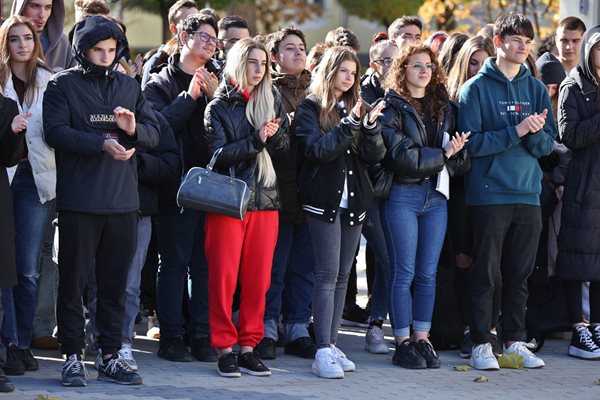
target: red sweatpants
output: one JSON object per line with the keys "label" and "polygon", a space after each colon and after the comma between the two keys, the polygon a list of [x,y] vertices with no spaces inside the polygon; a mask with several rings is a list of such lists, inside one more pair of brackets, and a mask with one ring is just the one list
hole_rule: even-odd
{"label": "red sweatpants", "polygon": [[[205,249],[209,274],[208,280],[209,320],[211,343],[214,348],[221,349],[232,347],[236,342],[241,346],[255,346],[262,340],[264,333],[264,317],[266,293],[270,285],[270,281],[273,256],[278,234],[278,211],[248,211],[242,220],[215,214],[207,214],[205,224]],[[240,298],[240,309],[237,332],[232,320],[232,303],[239,276],[241,289]]]}

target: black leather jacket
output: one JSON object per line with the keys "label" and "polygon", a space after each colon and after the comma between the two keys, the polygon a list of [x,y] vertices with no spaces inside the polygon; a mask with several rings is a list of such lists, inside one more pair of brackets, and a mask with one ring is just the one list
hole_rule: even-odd
{"label": "black leather jacket", "polygon": [[263,143],[259,134],[259,130],[254,128],[246,117],[246,101],[240,92],[225,78],[221,83],[213,99],[208,105],[205,112],[205,127],[207,144],[211,154],[221,147],[223,150],[215,165],[215,169],[223,174],[228,175],[231,166],[236,178],[244,180],[251,191],[251,195],[248,207],[248,211],[265,210],[276,210],[280,208],[279,191],[278,186],[266,187],[259,185],[258,180],[257,156],[265,147],[273,161],[287,157],[289,149],[288,120],[282,107],[279,93],[273,88],[275,100],[275,110],[277,117],[281,119],[279,131]]}
{"label": "black leather jacket", "polygon": [[450,103],[441,110],[435,147],[427,147],[425,127],[418,113],[412,105],[391,89],[387,89],[385,96],[386,106],[380,119],[382,124],[382,135],[387,151],[383,164],[394,173],[394,183],[398,184],[421,183],[426,178],[437,175],[446,164],[450,177],[463,176],[470,168],[470,158],[465,148],[452,158],[446,160],[441,144],[444,132],[448,132],[451,136],[455,133],[457,110],[455,103]]}

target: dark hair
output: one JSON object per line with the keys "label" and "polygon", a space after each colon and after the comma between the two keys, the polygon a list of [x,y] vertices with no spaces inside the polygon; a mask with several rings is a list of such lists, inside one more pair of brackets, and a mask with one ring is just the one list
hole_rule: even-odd
{"label": "dark hair", "polygon": [[562,28],[565,30],[575,30],[580,32],[583,33],[586,31],[586,27],[583,21],[577,17],[573,16],[569,16],[560,21],[558,25],[558,28]]}
{"label": "dark hair", "polygon": [[104,0],[91,0],[87,1],[84,1],[81,7],[82,12],[86,15],[102,15],[106,16],[110,13],[110,9]]}
{"label": "dark hair", "polygon": [[373,45],[378,42],[385,40],[389,40],[389,37],[387,32],[380,31],[380,32],[375,33],[372,38],[372,42],[371,45]]}
{"label": "dark hair", "polygon": [[329,48],[334,46],[330,43],[324,42],[318,42],[311,48],[307,55],[306,64],[306,69],[312,73],[315,68],[319,65],[325,52]]}
{"label": "dark hair", "polygon": [[247,22],[245,19],[238,15],[227,15],[221,19],[218,23],[218,32],[226,32],[230,28],[234,28],[249,29]]}
{"label": "dark hair", "polygon": [[182,21],[181,26],[181,30],[191,34],[199,29],[201,25],[210,25],[217,33],[217,22],[211,15],[207,14],[195,13],[187,16],[185,20]]}
{"label": "dark hair", "polygon": [[555,45],[555,35],[551,35],[543,39],[538,49],[537,56],[538,58],[542,56],[543,54],[547,53],[551,53]]}
{"label": "dark hair", "polygon": [[[218,22],[219,21],[219,17],[215,10],[211,8],[204,8],[200,10],[199,9],[198,13],[203,14],[209,15],[210,16]],[[217,30],[214,31],[218,32]]]}
{"label": "dark hair", "polygon": [[502,15],[497,18],[495,22],[495,26],[494,35],[498,36],[502,39],[507,36],[516,35],[523,36],[533,40],[534,36],[534,31],[532,23],[528,18],[521,14],[512,12],[506,15]]}
{"label": "dark hair", "polygon": [[396,92],[413,106],[422,117],[424,111],[421,109],[420,102],[413,100],[412,96],[408,88],[406,78],[406,70],[408,63],[410,57],[416,54],[424,53],[429,55],[435,67],[432,73],[431,79],[426,88],[425,93],[426,105],[431,116],[436,119],[441,109],[449,103],[449,96],[446,87],[446,76],[444,72],[440,67],[435,54],[429,46],[421,44],[413,44],[405,46],[395,58],[383,82],[384,87],[392,89]]}
{"label": "dark hair", "polygon": [[194,8],[198,9],[198,7],[197,3],[193,0],[178,0],[169,8],[168,15],[168,20],[170,24],[174,24],[176,23],[175,18],[175,14],[182,8]]}
{"label": "dark hair", "polygon": [[290,35],[294,35],[300,38],[306,50],[306,42],[304,33],[300,30],[292,26],[282,28],[268,35],[267,40],[267,48],[272,55],[276,56],[279,51],[279,45],[286,37]]}
{"label": "dark hair", "polygon": [[409,25],[414,25],[418,27],[421,32],[423,29],[423,24],[419,17],[415,16],[403,16],[393,21],[388,30],[388,35],[391,40],[395,40],[399,35],[399,29]]}
{"label": "dark hair", "polygon": [[358,37],[350,30],[344,27],[339,27],[329,31],[326,36],[325,41],[337,46],[344,46],[351,47],[354,51],[358,52],[360,48],[360,43]]}
{"label": "dark hair", "polygon": [[443,68],[446,74],[448,75],[455,62],[457,56],[460,50],[469,38],[469,36],[463,33],[456,32],[449,35],[440,48],[438,54],[438,60],[440,64],[441,68]]}

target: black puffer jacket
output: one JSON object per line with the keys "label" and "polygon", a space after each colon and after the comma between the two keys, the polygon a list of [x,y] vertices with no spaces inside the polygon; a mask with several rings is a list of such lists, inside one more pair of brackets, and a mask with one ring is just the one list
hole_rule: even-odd
{"label": "black puffer jacket", "polygon": [[[290,144],[289,156],[280,160],[274,160],[274,165],[277,176],[279,186],[281,203],[280,216],[280,220],[285,222],[298,223],[305,222],[305,217],[303,213],[298,199],[297,180],[297,142],[295,133],[292,126],[289,130]],[[288,74],[281,74],[273,71],[273,83],[280,93],[284,110],[288,116],[290,121],[292,121],[297,107],[301,100],[305,99],[307,86],[310,84],[311,76],[308,71],[304,70],[299,76]]]}
{"label": "black puffer jacket", "polygon": [[456,122],[457,108],[455,104],[450,103],[439,112],[441,117],[435,147],[428,147],[425,127],[419,115],[413,106],[391,89],[387,89],[385,95],[386,107],[383,111],[381,119],[382,127],[382,134],[387,151],[383,164],[394,173],[394,184],[422,183],[425,178],[434,176],[446,166],[451,177],[463,176],[470,168],[470,157],[464,147],[456,156],[446,161],[444,157],[444,151],[441,145],[444,131],[454,136]]}
{"label": "black puffer jacket", "polygon": [[[563,143],[572,151],[572,157],[566,174],[561,221],[561,227],[558,239],[558,276],[562,279],[580,281],[600,281],[600,129],[600,114],[596,109],[598,83],[594,77],[591,65],[591,48],[600,41],[600,25],[586,31],[583,39],[579,66],[570,73],[561,86],[559,98],[558,113],[559,132]],[[595,34],[595,41],[587,42]]]}
{"label": "black puffer jacket", "polygon": [[279,131],[263,143],[259,135],[259,131],[252,126],[246,117],[245,112],[247,102],[239,91],[225,78],[221,83],[213,99],[208,105],[205,112],[205,121],[206,139],[209,150],[213,154],[218,148],[224,148],[215,165],[215,169],[223,174],[228,175],[231,166],[236,178],[244,180],[251,192],[248,211],[265,210],[276,210],[280,208],[279,191],[277,185],[273,187],[264,187],[258,184],[258,178],[257,155],[266,147],[272,160],[282,159],[288,156],[289,147],[288,124],[277,90],[273,88],[275,100],[275,114],[281,119]]}
{"label": "black puffer jacket", "polygon": [[[347,179],[348,199],[348,212],[344,216],[343,222],[348,225],[358,225],[363,223],[366,213],[373,199],[373,189],[367,171],[367,165],[380,161],[386,153],[381,135],[379,122],[371,129],[367,129],[361,124],[351,122],[346,109],[339,108],[341,122],[330,131],[323,133],[319,124],[320,107],[318,99],[312,94],[300,103],[295,115],[294,124],[298,142],[299,174],[298,182],[299,198],[305,212],[324,221],[333,223],[340,205],[343,192],[345,179]],[[356,146],[352,145],[359,134]]]}
{"label": "black puffer jacket", "polygon": [[377,100],[384,97],[384,91],[379,80],[372,70],[361,77],[360,91],[361,97],[370,104],[374,104]]}

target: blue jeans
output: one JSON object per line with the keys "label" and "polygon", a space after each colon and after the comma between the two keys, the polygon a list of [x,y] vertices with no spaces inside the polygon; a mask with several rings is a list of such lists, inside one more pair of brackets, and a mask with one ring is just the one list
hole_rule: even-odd
{"label": "blue jeans", "polygon": [[54,209],[53,204],[54,200],[41,204],[39,198],[30,165],[28,161],[23,161],[18,164],[11,186],[15,223],[15,239],[16,259],[18,284],[11,288],[2,288],[2,301],[4,309],[4,317],[2,325],[1,334],[3,341],[8,344],[14,344],[21,348],[29,348],[32,340],[32,327],[38,295],[38,286],[40,263],[40,255],[50,211]]}
{"label": "blue jeans", "polygon": [[188,289],[190,298],[188,307],[190,319],[187,325],[187,332],[193,340],[209,335],[208,324],[208,269],[204,249],[205,236],[204,229],[205,213],[185,209],[182,213],[161,213],[157,220],[157,228],[159,248],[161,260],[157,276],[157,301],[156,307],[160,325],[161,337],[169,337],[182,336],[186,333],[186,328],[182,308],[183,294],[185,279],[188,272],[190,277]]}
{"label": "blue jeans", "polygon": [[282,313],[286,334],[285,340],[289,342],[308,335],[307,328],[311,315],[311,304],[314,279],[314,257],[307,224],[296,224],[284,222],[280,222],[277,243],[274,254],[273,266],[271,276],[271,284],[266,296],[266,305],[264,321],[265,325],[265,336],[277,340],[278,336],[277,328],[280,315]]}
{"label": "blue jeans", "polygon": [[[445,197],[435,190],[434,183],[427,179],[421,184],[413,184],[393,185],[389,199],[382,204],[382,223],[387,240],[392,272],[390,298],[390,319],[395,336],[409,336],[411,322],[414,331],[426,332],[430,330],[435,297],[437,266],[446,231],[447,221],[447,203]],[[411,297],[411,286],[414,282],[414,291]]]}
{"label": "blue jeans", "polygon": [[372,290],[371,301],[370,320],[373,321],[385,320],[387,318],[389,299],[389,287],[391,270],[386,241],[381,222],[379,206],[379,201],[375,200],[367,212],[365,223],[363,224],[362,233],[375,255],[375,276]]}

